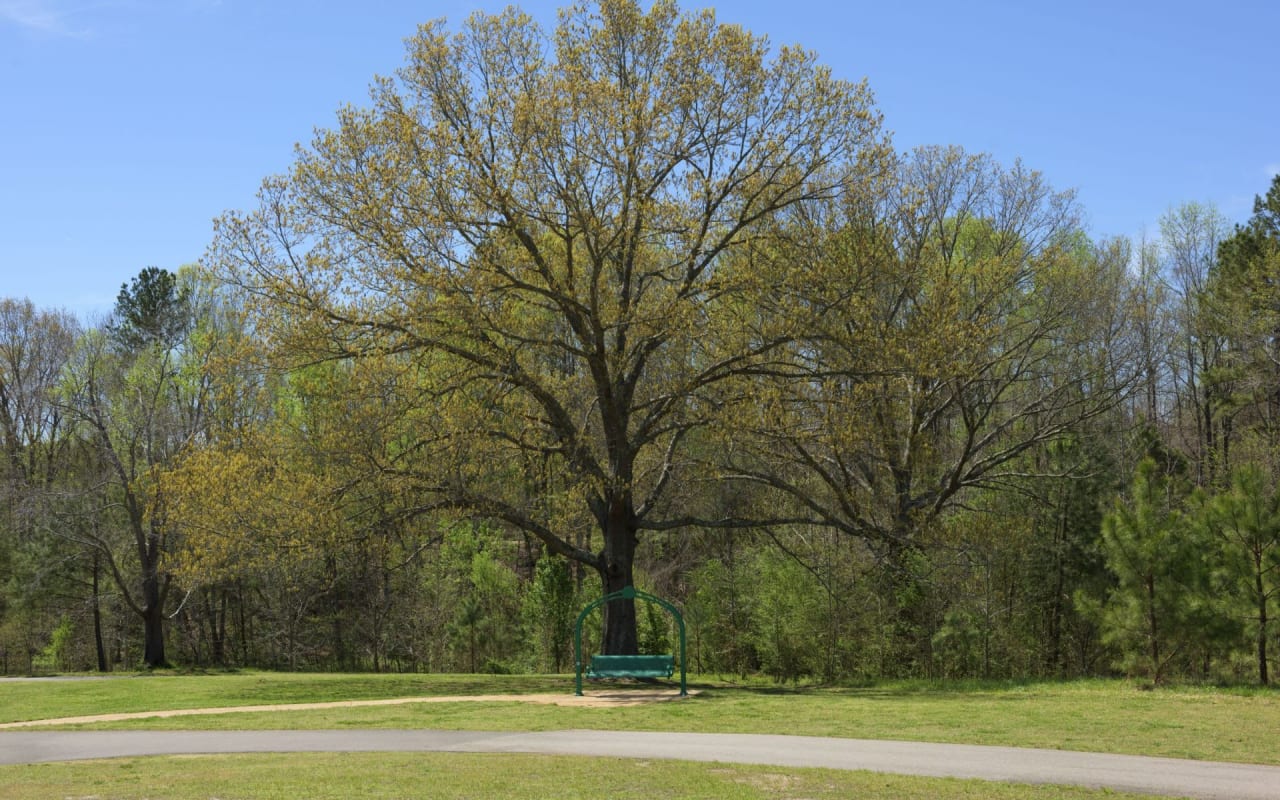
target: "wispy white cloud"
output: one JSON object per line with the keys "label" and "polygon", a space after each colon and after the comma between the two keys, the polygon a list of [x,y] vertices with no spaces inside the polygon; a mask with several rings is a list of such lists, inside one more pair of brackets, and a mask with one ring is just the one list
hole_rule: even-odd
{"label": "wispy white cloud", "polygon": [[223,0],[0,0],[0,31],[9,25],[36,36],[78,39],[92,39],[111,36],[126,30],[149,15],[171,9],[182,13],[202,16],[216,12],[223,6]]}
{"label": "wispy white cloud", "polygon": [[91,34],[88,29],[76,26],[72,23],[69,13],[52,0],[0,0],[0,24],[8,23],[30,32],[63,37],[82,38]]}

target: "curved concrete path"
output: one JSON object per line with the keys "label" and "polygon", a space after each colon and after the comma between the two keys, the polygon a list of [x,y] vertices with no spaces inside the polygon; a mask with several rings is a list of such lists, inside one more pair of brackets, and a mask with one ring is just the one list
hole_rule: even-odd
{"label": "curved concrete path", "polygon": [[1076,785],[1181,797],[1245,800],[1280,800],[1280,767],[1035,749],[773,735],[576,731],[517,733],[415,730],[285,731],[0,731],[0,764],[15,764],[133,756],[208,753],[281,752],[427,751],[481,753],[520,753],[670,759],[783,766],[851,769],[925,776],[973,778],[998,781]]}

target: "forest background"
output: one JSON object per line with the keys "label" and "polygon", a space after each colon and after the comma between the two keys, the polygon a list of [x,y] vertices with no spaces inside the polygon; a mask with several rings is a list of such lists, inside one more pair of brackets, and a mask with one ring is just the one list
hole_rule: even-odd
{"label": "forest background", "polygon": [[[399,76],[375,83],[369,108],[347,108],[300,153],[290,173],[264,181],[258,209],[223,216],[203,262],[173,272],[147,267],[122,289],[111,317],[95,327],[17,298],[0,300],[0,668],[5,674],[180,664],[304,669],[502,672],[567,670],[576,610],[605,591],[633,584],[680,604],[690,628],[690,670],[840,681],[884,677],[1140,675],[1149,680],[1269,681],[1280,579],[1280,342],[1280,177],[1271,182],[1242,226],[1199,203],[1172,207],[1153,241],[1089,238],[1073,193],[1053,190],[1035,170],[946,146],[895,152],[865,86],[835,79],[809,53],[768,44],[709,15],[610,0],[567,12],[553,32],[514,11],[419,29]],[[660,613],[622,603],[589,626],[590,648],[613,652],[670,650],[672,631]]]}

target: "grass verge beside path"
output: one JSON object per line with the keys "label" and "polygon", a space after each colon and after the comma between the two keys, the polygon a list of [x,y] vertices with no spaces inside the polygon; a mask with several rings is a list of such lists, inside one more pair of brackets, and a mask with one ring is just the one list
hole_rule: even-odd
{"label": "grass verge beside path", "polygon": [[[1280,765],[1274,734],[1280,727],[1280,691],[1193,688],[1146,690],[1122,680],[1007,684],[898,682],[864,688],[783,690],[773,686],[701,682],[698,696],[686,700],[616,708],[575,708],[506,702],[457,702],[137,720],[67,727],[126,729],[312,729],[383,728],[534,731],[562,728],[699,732],[766,733],[1018,746]],[[556,676],[320,675],[242,673],[204,676],[157,676],[90,681],[0,683],[0,722],[111,712],[438,695],[571,692],[571,678]]]}
{"label": "grass verge beside path", "polygon": [[923,778],[832,770],[761,767],[678,762],[501,754],[404,754],[390,753],[316,754],[292,754],[286,759],[270,754],[138,758],[0,768],[0,800],[32,800],[53,797],[88,797],[130,800],[155,797],[158,788],[168,800],[205,800],[212,796],[259,800],[415,797],[452,798],[507,797],[572,799],[677,797],[734,800],[789,798],[888,800],[1015,800],[1096,800],[1111,798],[1136,800],[1145,796],[1067,787],[1012,785],[970,780]]}
{"label": "grass verge beside path", "polygon": [[569,691],[573,680],[560,676],[509,676],[463,675],[304,673],[284,673],[245,671],[201,674],[141,673],[73,680],[29,680],[0,683],[0,722],[140,711],[378,699],[439,695],[518,694]]}

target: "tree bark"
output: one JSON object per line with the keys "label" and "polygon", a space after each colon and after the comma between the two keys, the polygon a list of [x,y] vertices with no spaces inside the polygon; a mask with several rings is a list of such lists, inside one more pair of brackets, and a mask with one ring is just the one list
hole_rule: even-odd
{"label": "tree bark", "polygon": [[[217,607],[212,610],[213,619],[211,623],[212,636],[211,647],[211,659],[216,666],[226,666],[226,633],[228,609],[227,589],[218,589]],[[210,603],[211,609],[213,605],[212,599]]]}
{"label": "tree bark", "polygon": [[102,631],[99,585],[100,577],[100,553],[94,549],[92,568],[92,611],[95,647],[97,658],[97,670],[104,673],[109,671]]}
{"label": "tree bark", "polygon": [[1145,579],[1145,584],[1147,592],[1148,614],[1148,634],[1150,638],[1149,646],[1152,680],[1154,684],[1159,685],[1162,677],[1161,672],[1159,633],[1156,606],[1155,577],[1148,574]]}
{"label": "tree bark", "polygon": [[1053,554],[1054,560],[1054,586],[1050,609],[1048,632],[1049,643],[1047,665],[1055,674],[1061,676],[1063,669],[1062,646],[1062,633],[1064,609],[1065,576],[1066,520],[1066,492],[1062,492],[1059,500],[1061,508],[1055,525]]}
{"label": "tree bark", "polygon": [[[600,573],[605,595],[634,585],[633,565],[638,542],[634,510],[623,499],[615,498],[610,501],[604,528],[604,547],[598,569]],[[638,654],[637,618],[634,600],[616,600],[605,604],[603,611],[604,628],[602,640],[602,653],[610,655]]]}
{"label": "tree bark", "polygon": [[144,662],[149,668],[169,667],[166,657],[164,631],[163,598],[159,576],[150,568],[143,581]]}
{"label": "tree bark", "polygon": [[1255,561],[1255,589],[1258,606],[1257,656],[1260,685],[1269,685],[1268,659],[1266,638],[1268,621],[1267,608],[1267,596],[1263,580],[1263,570],[1260,556]]}

